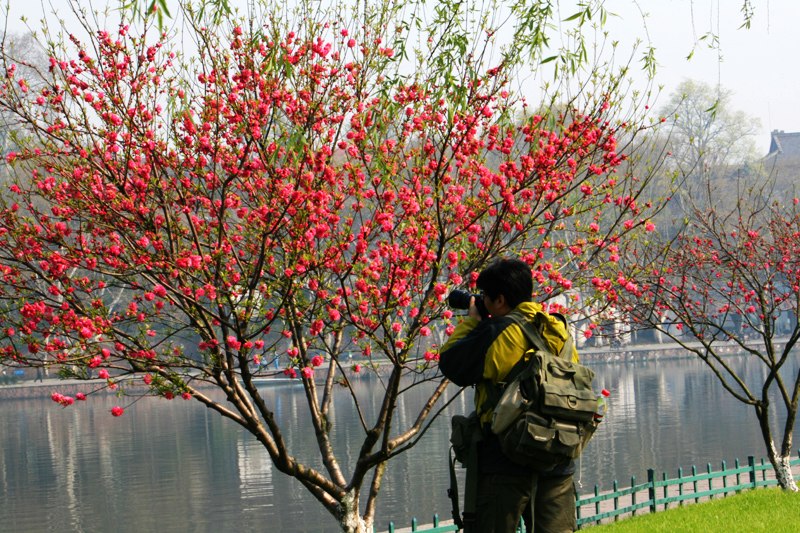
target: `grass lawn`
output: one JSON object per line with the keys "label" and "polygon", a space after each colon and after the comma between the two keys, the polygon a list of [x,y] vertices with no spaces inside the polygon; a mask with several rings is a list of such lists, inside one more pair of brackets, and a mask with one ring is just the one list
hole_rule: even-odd
{"label": "grass lawn", "polygon": [[735,495],[697,504],[692,504],[651,514],[626,518],[614,523],[598,526],[586,526],[581,530],[593,533],[661,532],[744,533],[754,532],[787,533],[800,533],[800,493],[791,493],[776,489],[754,489]]}

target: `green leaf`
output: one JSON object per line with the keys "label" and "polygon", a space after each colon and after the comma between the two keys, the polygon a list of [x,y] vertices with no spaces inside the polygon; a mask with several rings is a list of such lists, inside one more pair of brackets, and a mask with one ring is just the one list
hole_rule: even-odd
{"label": "green leaf", "polygon": [[[168,8],[166,0],[158,0],[159,2],[160,9],[160,13],[163,12],[163,14],[170,18],[171,18],[171,14]],[[159,21],[159,25],[161,22],[161,15],[160,14]]]}

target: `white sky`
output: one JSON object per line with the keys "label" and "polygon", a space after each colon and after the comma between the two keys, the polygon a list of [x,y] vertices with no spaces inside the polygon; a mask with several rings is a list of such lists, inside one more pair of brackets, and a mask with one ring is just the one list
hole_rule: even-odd
{"label": "white sky", "polygon": [[[740,9],[744,0],[608,0],[608,10],[623,14],[632,26],[625,31],[624,23],[614,21],[614,27],[621,29],[616,34],[641,33],[641,17],[637,18],[630,6],[638,5],[643,12],[649,13],[647,28],[659,65],[655,81],[664,86],[663,102],[681,81],[688,78],[698,80],[733,91],[732,107],[760,120],[761,132],[756,140],[759,150],[764,153],[768,150],[770,132],[774,130],[800,131],[800,67],[798,60],[800,49],[800,2],[796,0],[754,0],[755,12],[750,29],[738,29],[744,21]],[[711,30],[719,36],[720,50],[710,49],[704,44],[699,44],[692,59],[686,59],[696,40]]]}
{"label": "white sky", "polygon": [[[607,9],[621,18],[609,18],[611,37],[619,40],[623,51],[638,37],[649,41],[655,46],[658,65],[656,84],[663,86],[662,103],[682,80],[690,78],[733,90],[732,107],[758,119],[761,124],[760,133],[755,140],[760,152],[766,153],[769,145],[769,133],[773,130],[800,131],[800,70],[796,56],[800,50],[800,0],[753,0],[756,8],[751,29],[739,29],[744,19],[740,11],[743,0],[606,0]],[[8,28],[11,33],[21,33],[27,30],[20,20],[21,16],[26,15],[32,28],[51,4],[59,12],[68,13],[67,0],[10,0]],[[698,39],[709,31],[719,35],[720,50],[709,48],[704,42],[697,45],[692,60],[686,59]],[[245,5],[246,0],[232,0],[233,5]],[[95,6],[117,1],[96,1]],[[570,8],[563,4],[562,13],[568,14]],[[646,13],[646,30],[642,20],[642,13]]]}

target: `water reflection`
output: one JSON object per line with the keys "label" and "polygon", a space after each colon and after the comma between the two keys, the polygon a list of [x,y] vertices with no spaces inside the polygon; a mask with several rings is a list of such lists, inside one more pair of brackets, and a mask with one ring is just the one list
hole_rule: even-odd
{"label": "water reflection", "polygon": [[[223,530],[242,532],[337,532],[336,524],[299,483],[274,470],[266,452],[251,435],[194,402],[143,399],[118,420],[108,415],[115,398],[103,397],[64,410],[49,400],[0,402],[0,531],[157,532],[212,532]],[[709,372],[694,360],[595,365],[598,383],[612,391],[607,419],[581,461],[579,475],[584,493],[596,483],[607,489],[615,478],[626,484],[631,474],[643,480],[649,467],[674,474],[678,467],[703,466],[764,453],[754,414],[725,393]],[[435,511],[449,518],[447,455],[450,423],[446,415],[437,421],[418,446],[390,462],[378,509],[378,530],[385,529],[390,520],[405,527],[413,515],[427,523]],[[364,430],[349,410],[334,408],[331,414],[336,429],[332,446],[340,454],[354,458]],[[298,387],[282,386],[264,390],[280,419],[301,424],[306,420],[305,399]],[[313,437],[298,430],[285,436],[299,458],[321,467],[315,454]],[[360,380],[356,393],[373,413],[382,394],[378,381]],[[401,404],[400,423],[407,425],[425,396],[411,394]],[[449,412],[453,414],[471,411],[471,391],[457,397]],[[760,376],[760,367],[742,358],[734,361],[752,382]],[[343,469],[348,472],[353,465],[344,460]]]}

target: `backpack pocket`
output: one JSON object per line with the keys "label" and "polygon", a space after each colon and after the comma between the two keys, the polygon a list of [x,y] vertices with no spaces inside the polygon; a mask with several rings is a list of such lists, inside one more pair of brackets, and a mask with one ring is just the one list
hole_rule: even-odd
{"label": "backpack pocket", "polygon": [[473,445],[482,439],[482,432],[479,418],[475,412],[467,416],[456,415],[451,418],[451,433],[450,440],[456,460],[463,465],[467,465],[468,456]]}
{"label": "backpack pocket", "polygon": [[558,422],[541,417],[531,412],[527,412],[499,436],[503,452],[513,461],[533,468],[540,471],[548,471],[570,459],[576,457],[580,454],[582,438],[582,428],[577,424]]}
{"label": "backpack pocket", "polygon": [[553,416],[563,420],[571,420],[581,422],[587,422],[591,420],[597,408],[597,398],[592,390],[580,390],[547,383],[542,383],[542,414]]}

